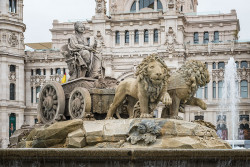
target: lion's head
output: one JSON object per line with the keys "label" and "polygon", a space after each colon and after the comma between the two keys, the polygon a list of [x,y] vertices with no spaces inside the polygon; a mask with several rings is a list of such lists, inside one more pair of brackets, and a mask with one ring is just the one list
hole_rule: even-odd
{"label": "lion's head", "polygon": [[157,85],[166,84],[168,80],[169,76],[169,70],[163,60],[155,54],[153,54],[145,58],[144,59],[141,64],[138,65],[136,73],[136,76],[139,76],[140,79],[150,81],[153,85]]}
{"label": "lion's head", "polygon": [[205,64],[199,61],[194,60],[190,60],[192,61],[189,61],[180,68],[180,69],[176,72],[181,74],[185,80],[187,85],[191,88],[191,92],[194,93],[196,92],[199,87],[202,87],[206,85],[206,84],[210,82],[210,78],[208,70]]}

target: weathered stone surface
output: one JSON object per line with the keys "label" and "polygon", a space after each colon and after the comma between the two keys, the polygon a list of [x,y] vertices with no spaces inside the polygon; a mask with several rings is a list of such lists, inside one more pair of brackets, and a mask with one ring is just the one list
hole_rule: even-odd
{"label": "weathered stone surface", "polygon": [[123,120],[110,120],[90,121],[84,121],[84,128],[86,132],[86,141],[88,145],[93,145],[97,143],[106,142],[118,142],[121,140],[125,140],[129,130],[130,126],[130,123],[133,121],[130,119],[125,119]]}
{"label": "weathered stone surface", "polygon": [[87,147],[104,148],[153,148],[176,149],[229,149],[231,148],[229,144],[219,138],[214,130],[196,123],[172,119],[153,119],[149,118],[147,119],[142,118],[138,119],[134,119],[90,121],[74,120],[57,123],[46,128],[41,128],[33,130],[27,138],[26,142],[19,143],[20,147],[24,147],[28,148],[32,146],[36,148],[57,147],[81,148],[87,146]]}
{"label": "weathered stone surface", "polygon": [[68,144],[68,148],[82,148],[86,146],[86,138],[84,137],[70,137],[69,140]]}
{"label": "weathered stone surface", "polygon": [[58,122],[46,128],[41,128],[33,130],[27,138],[26,141],[33,141],[33,143],[32,143],[34,148],[44,148],[51,147],[58,144],[64,143],[68,134],[75,131],[75,130],[82,129],[83,127],[83,121],[79,119],[77,120],[78,119],[74,120],[66,121],[62,122]]}
{"label": "weathered stone surface", "polygon": [[85,137],[85,131],[82,129],[77,129],[77,130],[72,132],[68,134],[68,138],[75,137]]}

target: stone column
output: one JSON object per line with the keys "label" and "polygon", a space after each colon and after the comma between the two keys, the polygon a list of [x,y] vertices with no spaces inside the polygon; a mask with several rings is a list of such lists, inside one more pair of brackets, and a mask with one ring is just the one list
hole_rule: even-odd
{"label": "stone column", "polygon": [[7,109],[6,107],[2,107],[1,109],[0,116],[0,127],[1,125],[0,137],[2,140],[2,148],[7,148],[7,147],[9,143],[9,118],[8,114]]}
{"label": "stone column", "polygon": [[143,46],[144,42],[144,30],[139,30],[139,46]]}
{"label": "stone column", "polygon": [[157,5],[157,0],[154,0],[154,11],[157,11],[158,6]]}
{"label": "stone column", "polygon": [[136,0],[136,12],[139,12],[140,8],[139,10],[139,0]]}
{"label": "stone column", "polygon": [[148,39],[149,37],[149,42],[148,42],[150,46],[153,46],[154,42],[154,35],[153,37],[154,33],[154,30],[152,29],[147,31],[149,31],[149,35]]}
{"label": "stone column", "polygon": [[208,32],[209,34],[209,42],[210,42],[214,40],[214,32],[210,31]]}
{"label": "stone column", "polygon": [[125,32],[120,32],[120,45],[123,46],[125,45]]}
{"label": "stone column", "polygon": [[199,37],[199,44],[203,44],[203,39],[204,33],[203,32],[201,33],[202,32],[198,33]]}
{"label": "stone column", "polygon": [[44,73],[42,67],[40,70],[41,70],[41,74],[43,77]]}
{"label": "stone column", "polygon": [[219,92],[218,85],[218,81],[216,79],[216,100],[220,99],[219,98]]}
{"label": "stone column", "polygon": [[129,42],[130,40],[129,45],[130,46],[134,46],[134,31],[129,31],[130,37]]}
{"label": "stone column", "polygon": [[36,104],[36,87],[37,86],[33,85],[33,100],[32,104]]}
{"label": "stone column", "polygon": [[212,101],[213,97],[213,87],[212,72],[212,62],[207,62],[208,64],[208,69],[211,81],[208,83],[208,88],[207,86],[208,90],[207,92],[208,94],[208,101]]}

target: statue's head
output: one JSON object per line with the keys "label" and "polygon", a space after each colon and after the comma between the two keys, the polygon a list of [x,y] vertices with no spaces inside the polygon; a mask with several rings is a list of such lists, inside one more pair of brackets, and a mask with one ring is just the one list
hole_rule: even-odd
{"label": "statue's head", "polygon": [[76,32],[83,33],[85,31],[85,27],[83,23],[79,21],[77,21],[76,23],[75,21],[74,27]]}
{"label": "statue's head", "polygon": [[164,62],[158,55],[154,54],[151,55],[145,58],[144,59],[141,64],[138,65],[136,75],[140,77],[140,79],[145,79],[145,78],[151,81],[154,85],[158,85],[164,83],[166,83],[169,77],[169,71],[167,66]]}

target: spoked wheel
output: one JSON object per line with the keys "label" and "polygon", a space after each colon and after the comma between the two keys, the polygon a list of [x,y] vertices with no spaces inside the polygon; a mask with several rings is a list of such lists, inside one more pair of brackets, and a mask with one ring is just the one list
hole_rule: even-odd
{"label": "spoked wheel", "polygon": [[57,117],[62,114],[64,114],[65,104],[65,97],[64,92],[62,87],[59,83],[55,82],[51,82],[47,84],[42,88],[42,89],[39,96],[39,102],[38,111],[42,122],[46,124],[48,124],[54,122]]}
{"label": "spoked wheel", "polygon": [[77,87],[71,92],[69,102],[69,113],[72,119],[81,119],[85,117],[85,116],[90,114],[91,108],[91,97],[89,91],[86,89],[81,87]]}

